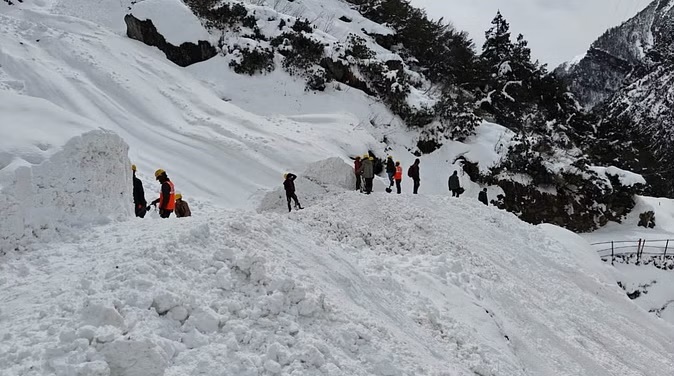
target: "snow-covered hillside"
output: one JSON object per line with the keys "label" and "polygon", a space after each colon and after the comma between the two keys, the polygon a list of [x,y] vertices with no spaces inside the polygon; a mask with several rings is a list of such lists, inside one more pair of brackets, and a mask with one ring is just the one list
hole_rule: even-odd
{"label": "snow-covered hillside", "polygon": [[672,359],[674,328],[632,304],[581,238],[557,227],[527,225],[512,215],[475,202],[442,197],[376,194],[365,196],[353,192],[327,196],[322,203],[291,215],[208,209],[198,217],[179,221],[139,220],[103,226],[81,236],[76,243],[51,243],[38,252],[13,255],[2,263],[0,327],[0,368],[9,375],[178,375],[193,374],[252,375],[559,375],[662,375],[674,372]]}
{"label": "snow-covered hillside", "polygon": [[[613,273],[579,236],[553,226],[530,226],[511,214],[477,203],[478,184],[462,179],[466,192],[459,200],[447,197],[447,177],[460,166],[460,156],[477,163],[477,174],[501,160],[514,135],[502,126],[484,121],[465,142],[447,142],[431,155],[421,157],[421,195],[411,195],[411,182],[405,176],[402,195],[381,193],[385,179],[377,177],[374,194],[367,196],[348,190],[353,182],[349,157],[372,151],[380,156],[390,153],[406,167],[412,163],[416,138],[386,106],[361,92],[336,83],[320,95],[305,90],[304,80],[280,71],[253,78],[232,73],[222,56],[183,69],[173,64],[159,50],[126,37],[123,20],[132,1],[28,0],[12,6],[0,1],[0,211],[0,284],[0,375],[162,376],[204,375],[528,375],[658,375],[674,373],[674,328],[631,302],[615,282]],[[137,164],[149,200],[157,194],[152,171],[163,167],[192,206],[193,218],[160,220],[154,212],[144,219],[131,219],[130,163]],[[298,2],[284,11],[330,20],[330,12],[348,14],[350,22],[321,35],[328,44],[365,26],[386,32],[340,1]],[[162,29],[180,9],[186,33],[166,34],[171,43],[209,36],[176,0],[156,26]],[[307,210],[286,214],[280,184],[283,171],[299,172],[298,193]],[[162,10],[154,0],[137,3],[136,15]],[[409,99],[420,102],[430,98],[415,87]],[[503,191],[489,187],[490,199]]]}

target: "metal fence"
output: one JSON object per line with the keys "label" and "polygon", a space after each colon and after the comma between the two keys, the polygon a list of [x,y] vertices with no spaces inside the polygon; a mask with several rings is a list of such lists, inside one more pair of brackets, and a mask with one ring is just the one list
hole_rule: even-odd
{"label": "metal fence", "polygon": [[635,255],[639,263],[644,255],[652,257],[659,256],[666,258],[669,252],[671,258],[674,250],[670,249],[669,245],[674,246],[674,239],[653,240],[641,239],[634,241],[611,241],[595,243],[591,244],[603,260],[607,260],[609,256],[614,263],[616,256],[628,256]]}

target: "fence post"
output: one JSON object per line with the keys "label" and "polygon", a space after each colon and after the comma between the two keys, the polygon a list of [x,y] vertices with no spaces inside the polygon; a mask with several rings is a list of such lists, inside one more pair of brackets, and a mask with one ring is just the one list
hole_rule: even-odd
{"label": "fence post", "polygon": [[665,248],[663,258],[663,262],[664,260],[665,257],[666,259],[666,255],[668,247],[669,239],[667,239]]}
{"label": "fence post", "polygon": [[637,265],[639,265],[640,261],[641,253],[640,255],[641,249],[642,239],[640,239],[638,240],[637,255]]}
{"label": "fence post", "polygon": [[614,241],[611,241],[611,248],[612,254],[611,252],[612,260],[612,265],[614,265],[615,256],[614,255]]}

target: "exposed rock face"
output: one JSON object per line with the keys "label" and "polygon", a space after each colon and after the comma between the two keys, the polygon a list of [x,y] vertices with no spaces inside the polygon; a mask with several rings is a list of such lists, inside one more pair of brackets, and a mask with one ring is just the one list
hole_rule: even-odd
{"label": "exposed rock face", "polygon": [[589,108],[609,99],[615,93],[624,86],[626,80],[632,81],[629,76],[637,70],[644,68],[648,63],[648,54],[658,43],[658,39],[662,39],[664,30],[671,26],[674,10],[672,0],[655,0],[641,12],[621,25],[608,30],[591,45],[585,57],[575,64],[565,64],[556,70],[557,74],[565,78],[572,90],[583,105]]}
{"label": "exposed rock face", "polygon": [[647,8],[621,25],[608,31],[593,43],[587,55],[576,64],[561,67],[555,72],[565,78],[571,89],[584,106],[597,116],[599,146],[601,163],[608,163],[643,174],[651,187],[647,194],[670,197],[674,196],[674,171],[670,168],[674,160],[674,151],[671,147],[674,137],[674,0],[654,0]]}
{"label": "exposed rock face", "polygon": [[148,45],[157,47],[164,52],[169,60],[178,65],[184,67],[203,61],[210,59],[217,54],[217,49],[207,41],[198,41],[197,44],[190,42],[183,43],[179,46],[175,46],[167,42],[165,38],[159,33],[151,20],[140,20],[130,14],[124,17],[127,28],[127,36],[140,41]]}

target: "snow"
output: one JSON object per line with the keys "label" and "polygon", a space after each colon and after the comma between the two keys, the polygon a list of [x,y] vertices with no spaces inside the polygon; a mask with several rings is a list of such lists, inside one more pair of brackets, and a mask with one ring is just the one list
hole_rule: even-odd
{"label": "snow", "polygon": [[[603,264],[584,239],[554,226],[528,226],[514,216],[477,202],[478,186],[463,176],[467,194],[458,199],[447,197],[447,178],[455,169],[461,172],[460,157],[479,163],[481,172],[498,162],[512,141],[512,133],[497,124],[483,123],[466,143],[448,142],[437,152],[421,158],[421,195],[411,195],[411,180],[403,176],[403,195],[384,194],[385,178],[375,178],[375,193],[365,196],[355,192],[351,157],[372,150],[380,157],[390,153],[405,169],[417,158],[411,152],[416,139],[383,105],[363,93],[336,83],[326,93],[305,92],[303,81],[280,70],[258,77],[236,76],[222,55],[184,69],[168,63],[161,52],[125,37],[119,23],[128,1],[96,3],[82,0],[39,2],[8,7],[0,3],[0,367],[8,375],[165,376],[206,375],[665,375],[673,372],[674,328],[631,302],[617,285],[613,269]],[[260,14],[279,15],[273,6],[286,14],[321,19],[322,29],[314,34],[333,45],[352,32],[388,32],[388,29],[361,18],[346,2],[256,2]],[[194,217],[160,220],[153,211],[143,220],[131,218],[130,163],[138,165],[148,198],[153,198],[158,187],[152,176],[153,169],[164,168],[175,183],[178,191],[189,198]],[[305,210],[287,214],[281,174],[300,171],[296,190]],[[181,22],[178,2],[167,2],[166,12],[157,14],[157,23],[168,34]],[[135,4],[140,9],[164,11],[154,0]],[[352,24],[333,20],[343,13],[353,19]],[[662,225],[674,228],[674,214]],[[500,191],[488,186],[490,198]]]}
{"label": "snow", "polygon": [[0,367],[9,374],[104,375],[264,374],[399,375],[531,375],[662,375],[674,370],[670,356],[674,328],[635,306],[615,284],[610,273],[580,237],[553,226],[530,226],[512,215],[470,200],[436,196],[341,193],[326,194],[321,203],[294,214],[256,213],[211,208],[185,221],[144,219],[104,225],[82,233],[79,242],[51,242],[37,252],[7,255],[2,263],[0,331]]}
{"label": "snow", "polygon": [[609,185],[610,181],[608,180],[608,176],[617,176],[621,184],[625,186],[633,186],[637,184],[641,184],[645,185],[646,181],[641,175],[612,166],[607,167],[591,166],[590,165],[589,169],[597,173],[599,176],[604,178]]}
{"label": "snow", "polygon": [[183,43],[188,42],[196,43],[201,40],[211,40],[210,34],[205,30],[200,21],[184,3],[180,0],[144,0],[135,4],[131,10],[131,14],[141,20],[151,20],[159,33],[165,38],[167,42],[175,46],[179,46]]}

